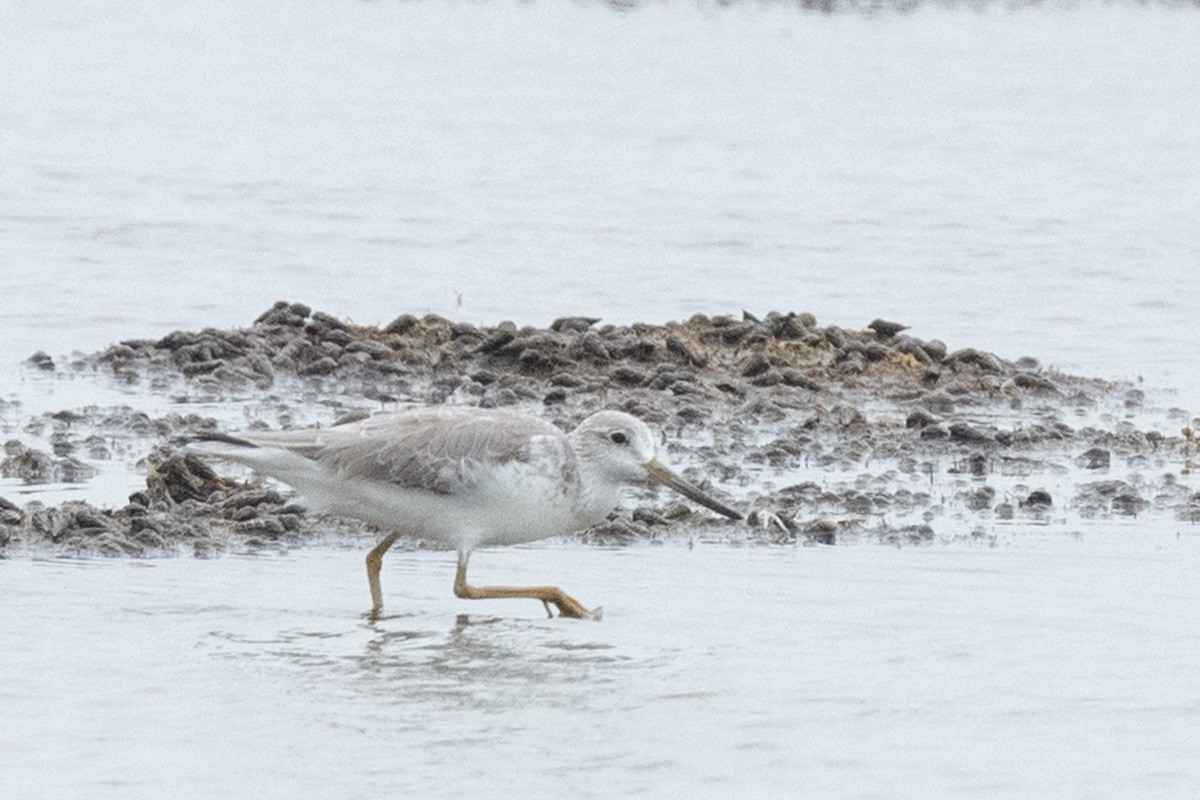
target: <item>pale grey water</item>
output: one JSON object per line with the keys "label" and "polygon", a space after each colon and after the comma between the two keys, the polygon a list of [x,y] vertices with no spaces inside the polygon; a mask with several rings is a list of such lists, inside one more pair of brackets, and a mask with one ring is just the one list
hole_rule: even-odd
{"label": "pale grey water", "polygon": [[652,797],[802,796],[823,797],[1193,797],[1200,788],[1195,758],[1200,719],[1197,536],[1129,536],[1127,531],[1093,531],[1080,538],[1014,528],[996,549],[958,545],[899,550],[877,547],[796,548],[540,546],[478,553],[477,575],[521,582],[554,577],[607,612],[602,624],[547,620],[536,602],[470,604],[451,597],[452,555],[396,552],[385,565],[385,589],[393,616],[371,626],[361,619],[365,590],[359,552],[315,549],[277,557],[131,562],[0,561],[6,597],[6,657],[0,695],[5,721],[0,761],[12,797],[360,797],[366,795]]}
{"label": "pale grey water", "polygon": [[823,322],[861,326],[878,314],[909,322],[917,335],[1123,376],[1141,373],[1196,393],[1190,336],[1200,307],[1194,277],[1200,256],[1200,15],[1191,8],[1084,3],[1080,7],[823,16],[772,4],[726,9],[676,2],[619,14],[598,3],[216,3],[175,7],[150,2],[0,6],[0,152],[3,349],[22,356],[40,347],[55,353],[183,327],[240,325],[281,296],[370,323],[423,309],[473,321],[545,323],[558,314],[589,313],[615,321],[661,321],[701,312],[810,310]]}
{"label": "pale grey water", "polygon": [[[0,429],[12,437],[39,411],[124,402],[159,414],[171,401],[20,371],[16,363],[37,348],[57,353],[185,328],[241,325],[281,296],[368,323],[426,310],[469,321],[538,323],[577,312],[625,322],[777,308],[813,311],[821,322],[854,326],[881,315],[914,324],[914,333],[1115,377],[1142,374],[1194,415],[1200,243],[1200,12],[1129,4],[824,16],[773,5],[720,9],[677,2],[619,14],[598,4],[216,2],[179,6],[149,3],[0,4],[0,400]],[[321,547],[277,557],[142,561],[0,560],[0,776],[14,797],[351,797],[373,792],[449,797],[488,790],[587,796],[1056,797],[1195,797],[1200,789],[1196,531],[1180,523],[1089,524],[1068,516],[1040,529],[998,526],[997,548],[951,542],[914,550],[851,544],[830,549],[646,546],[612,550],[557,544],[477,555],[480,577],[513,582],[555,580],[608,614],[599,626],[542,620],[536,604],[465,605],[451,596],[445,554],[393,553],[383,575],[393,619],[366,626],[361,552]],[[106,475],[77,493],[110,504],[129,475]]]}

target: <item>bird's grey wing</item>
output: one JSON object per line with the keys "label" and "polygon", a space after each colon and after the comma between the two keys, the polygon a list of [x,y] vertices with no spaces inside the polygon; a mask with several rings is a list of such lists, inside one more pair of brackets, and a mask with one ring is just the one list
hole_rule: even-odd
{"label": "bird's grey wing", "polygon": [[450,494],[471,490],[490,466],[518,461],[529,461],[534,441],[559,442],[563,452],[567,450],[564,434],[551,424],[538,419],[503,413],[489,413],[472,409],[472,413],[433,409],[427,411],[377,416],[349,425],[328,429],[315,445],[301,443],[290,449],[314,459],[324,467],[349,478],[360,478],[443,494]]}
{"label": "bird's grey wing", "polygon": [[211,441],[228,443],[234,445],[281,449],[309,458],[316,458],[326,445],[326,440],[330,433],[339,429],[335,428],[326,429],[306,428],[284,431],[245,431],[232,434],[217,434],[203,433],[196,438],[204,442]]}

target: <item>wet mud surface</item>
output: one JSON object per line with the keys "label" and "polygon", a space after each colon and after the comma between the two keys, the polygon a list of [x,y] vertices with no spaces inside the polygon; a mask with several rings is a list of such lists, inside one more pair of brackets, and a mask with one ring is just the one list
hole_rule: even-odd
{"label": "wet mud surface", "polygon": [[88,555],[216,554],[228,550],[287,547],[332,536],[370,536],[361,524],[310,514],[288,489],[183,453],[182,444],[198,433],[241,428],[326,425],[409,404],[449,403],[512,408],[545,416],[567,430],[600,407],[629,411],[663,431],[665,455],[692,480],[749,513],[748,522],[734,523],[647,488],[603,525],[578,534],[584,541],[613,544],[681,534],[730,542],[828,544],[851,538],[910,544],[961,538],[986,541],[1012,522],[1081,525],[1093,520],[1162,519],[1186,525],[1200,521],[1200,496],[1191,481],[1195,421],[1186,409],[1168,407],[1137,385],[1062,374],[1027,358],[1010,360],[974,349],[949,350],[940,340],[918,338],[897,323],[877,319],[859,329],[820,325],[811,314],[777,313],[739,318],[696,316],[684,322],[614,326],[592,318],[562,318],[545,329],[503,324],[490,327],[406,314],[381,327],[352,324],[297,303],[280,302],[242,330],[177,331],[159,340],[129,340],[94,354],[63,359],[35,353],[23,368],[55,379],[123,385],[132,396],[161,397],[175,410],[159,416],[129,405],[89,405],[25,417],[8,400],[0,476],[27,486],[58,482],[83,486],[114,462],[136,468],[146,480],[122,505],[81,500],[47,504],[0,491],[0,554],[29,549]]}

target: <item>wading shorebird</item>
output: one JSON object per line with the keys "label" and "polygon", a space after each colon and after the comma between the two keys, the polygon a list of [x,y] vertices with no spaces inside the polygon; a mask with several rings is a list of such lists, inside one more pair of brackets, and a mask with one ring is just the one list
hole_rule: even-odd
{"label": "wading shorebird", "polygon": [[533,598],[558,608],[559,616],[600,618],[555,586],[471,586],[467,581],[467,562],[474,548],[484,545],[523,543],[581,530],[603,521],[619,502],[623,485],[648,481],[661,484],[730,519],[740,520],[742,515],[703,493],[660,462],[652,433],[645,423],[626,413],[611,410],[594,413],[567,434],[546,420],[499,410],[446,406],[380,414],[355,422],[323,429],[205,435],[188,447],[201,453],[234,461],[294,486],[315,508],[364,521],[389,531],[365,557],[372,602],[371,618],[378,618],[383,606],[379,577],[382,555],[402,536],[436,541],[458,551],[454,593],[461,598]]}

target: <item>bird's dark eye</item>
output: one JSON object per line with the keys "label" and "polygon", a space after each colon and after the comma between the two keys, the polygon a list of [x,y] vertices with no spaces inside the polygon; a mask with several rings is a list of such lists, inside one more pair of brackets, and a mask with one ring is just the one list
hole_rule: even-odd
{"label": "bird's dark eye", "polygon": [[623,432],[618,431],[612,433],[610,436],[611,441],[619,445],[625,445],[628,441],[628,436]]}

